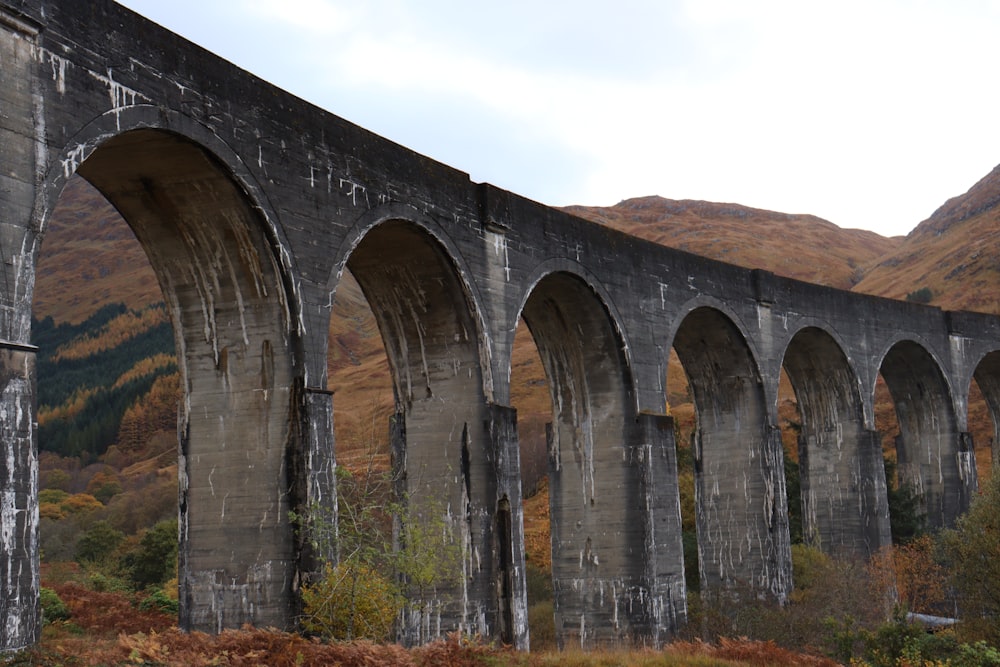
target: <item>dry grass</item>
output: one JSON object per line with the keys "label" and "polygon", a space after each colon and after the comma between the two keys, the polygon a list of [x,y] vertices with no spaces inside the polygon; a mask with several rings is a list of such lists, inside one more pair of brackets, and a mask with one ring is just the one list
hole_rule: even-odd
{"label": "dry grass", "polygon": [[171,628],[157,632],[121,634],[115,637],[77,633],[68,626],[50,626],[37,649],[0,660],[5,667],[34,665],[77,667],[100,665],[111,667],[142,665],[169,667],[243,667],[266,665],[270,667],[307,667],[312,665],[430,667],[616,667],[717,667],[760,666],[825,667],[837,664],[827,659],[791,652],[768,642],[741,640],[723,640],[716,645],[699,642],[678,642],[658,651],[647,649],[523,653],[454,636],[421,647],[406,649],[394,644],[378,644],[362,641],[326,644],[294,634],[247,628],[210,635],[198,632],[187,633]]}
{"label": "dry grass", "polygon": [[76,582],[81,576],[79,568],[69,566],[64,570],[48,568],[46,585],[57,591],[71,612],[70,620],[46,625],[40,646],[20,654],[0,657],[0,666],[120,667],[140,665],[167,667],[244,667],[265,665],[272,667],[323,665],[361,666],[444,667],[572,667],[651,666],[672,667],[725,667],[743,665],[827,666],[835,664],[825,659],[788,651],[770,642],[722,639],[717,645],[698,641],[675,642],[658,652],[650,649],[620,650],[519,652],[457,635],[410,650],[394,644],[378,644],[366,641],[327,644],[292,633],[246,627],[214,635],[198,632],[180,632],[173,618],[158,612],[138,610],[136,597],[121,593],[94,591]]}

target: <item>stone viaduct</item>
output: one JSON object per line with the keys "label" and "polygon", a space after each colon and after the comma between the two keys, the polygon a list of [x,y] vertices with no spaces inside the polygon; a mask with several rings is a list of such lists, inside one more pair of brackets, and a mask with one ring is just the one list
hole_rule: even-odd
{"label": "stone viaduct", "polygon": [[516,412],[510,406],[510,349],[521,317],[539,349],[551,391],[550,482],[556,626],[561,642],[583,646],[664,642],[687,620],[674,431],[664,397],[668,355],[676,349],[692,388],[698,425],[694,440],[699,558],[703,588],[747,586],[782,601],[792,586],[783,453],[777,426],[778,375],[785,369],[800,407],[805,533],[827,551],[865,556],[890,541],[880,441],[874,425],[873,392],[879,373],[889,386],[899,419],[901,474],[919,489],[931,525],[948,525],[967,507],[977,482],[967,421],[967,395],[975,377],[994,415],[1000,405],[1000,319],[837,291],[721,263],[644,242],[481,183],[283,92],[108,0],[0,0],[0,651],[25,647],[40,636],[35,348],[30,344],[34,267],[49,217],[67,179],[77,173],[98,188],[129,222],[158,276],[173,321],[184,395],[179,411],[180,624],[211,632],[243,624],[295,628],[299,587],[332,552],[316,519],[296,528],[289,514],[330,519],[335,511],[333,400],[352,388],[328,386],[326,364],[331,301],[345,268],[356,276],[376,316],[392,372],[397,411],[393,424],[395,462],[414,517],[436,512],[463,550],[462,582],[414,604],[404,623],[404,639],[413,643],[457,628],[529,647]]}

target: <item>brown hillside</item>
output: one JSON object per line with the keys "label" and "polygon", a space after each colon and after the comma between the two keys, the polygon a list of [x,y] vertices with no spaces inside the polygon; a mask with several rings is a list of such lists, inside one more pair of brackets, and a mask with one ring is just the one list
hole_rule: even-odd
{"label": "brown hillside", "polygon": [[864,279],[854,287],[855,291],[902,299],[921,288],[929,288],[933,295],[932,304],[948,309],[1000,313],[1000,165],[963,195],[950,199],[917,227],[889,254],[866,269]]}
{"label": "brown hillside", "polygon": [[625,200],[609,208],[570,206],[565,211],[663,245],[749,268],[762,268],[783,276],[850,290],[863,276],[863,267],[877,261],[892,252],[902,240],[898,237],[886,238],[870,231],[841,228],[816,216],[779,213],[737,205],[688,200],[674,200],[652,196]]}
{"label": "brown hillside", "polygon": [[50,315],[56,322],[79,323],[107,303],[120,303],[137,310],[163,299],[158,283],[146,256],[131,230],[115,209],[84,178],[72,177],[62,192],[44,234],[37,268],[33,315],[40,320]]}

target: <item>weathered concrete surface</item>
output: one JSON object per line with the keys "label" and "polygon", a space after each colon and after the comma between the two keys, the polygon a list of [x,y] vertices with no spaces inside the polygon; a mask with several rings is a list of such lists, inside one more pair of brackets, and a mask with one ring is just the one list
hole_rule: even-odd
{"label": "weathered concrete surface", "polygon": [[40,635],[41,621],[38,605],[39,588],[37,445],[33,426],[34,408],[31,389],[35,381],[35,351],[28,347],[0,343],[0,439],[3,449],[0,463],[0,593],[0,649],[21,647],[37,641]]}
{"label": "weathered concrete surface", "polygon": [[331,301],[345,269],[357,278],[376,316],[392,372],[396,404],[394,455],[410,516],[444,521],[464,554],[457,582],[414,601],[400,631],[406,641],[421,641],[459,628],[528,647],[518,438],[510,388],[511,345],[522,314],[544,360],[553,406],[550,446],[553,571],[559,641],[564,645],[660,644],[686,622],[675,445],[664,398],[670,348],[677,349],[696,403],[697,519],[701,576],[705,587],[785,599],[792,585],[782,448],[776,426],[779,377],[786,369],[801,410],[806,527],[810,540],[831,552],[866,555],[889,542],[884,481],[874,417],[874,387],[880,372],[891,389],[902,429],[899,448],[904,476],[919,488],[933,525],[948,525],[967,507],[976,483],[967,424],[968,387],[975,377],[995,415],[1000,403],[1000,319],[847,293],[719,263],[631,238],[481,183],[298,100],[107,0],[0,0],[0,342],[3,528],[0,555],[4,586],[0,650],[21,648],[36,640],[38,576],[33,354],[29,345],[34,264],[53,204],[74,173],[91,181],[122,212],[146,250],[170,306],[185,391],[179,431],[182,627],[213,631],[246,623],[291,628],[297,624],[299,588],[337,548],[329,527],[337,514],[331,392],[325,372]]}
{"label": "weathered concrete surface", "polygon": [[30,319],[38,222],[36,194],[41,175],[44,145],[37,141],[39,134],[36,116],[39,102],[36,75],[38,65],[35,53],[38,24],[21,13],[0,7],[0,197],[0,651],[30,645],[40,638],[37,476],[37,448],[35,418],[35,351],[30,346]]}

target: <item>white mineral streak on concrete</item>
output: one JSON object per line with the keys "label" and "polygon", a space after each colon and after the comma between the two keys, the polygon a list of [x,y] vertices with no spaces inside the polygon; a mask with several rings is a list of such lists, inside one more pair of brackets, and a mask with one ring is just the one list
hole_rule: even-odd
{"label": "white mineral streak on concrete", "polygon": [[69,61],[59,56],[44,48],[37,46],[32,46],[33,57],[39,62],[43,64],[50,64],[52,73],[52,79],[55,83],[57,92],[63,95],[66,91],[66,69]]}
{"label": "white mineral streak on concrete", "polygon": [[63,169],[63,174],[66,179],[70,178],[76,171],[85,158],[87,151],[87,146],[83,144],[79,144],[69,151],[65,159],[59,159]]}
{"label": "white mineral streak on concrete", "polygon": [[596,474],[594,464],[594,443],[593,422],[588,410],[581,425],[584,441],[584,464],[585,468],[584,491],[586,497],[587,486],[589,485],[589,498],[585,497],[585,501],[593,502],[596,497]]}
{"label": "white mineral streak on concrete", "polygon": [[492,236],[494,256],[502,258],[505,281],[510,282],[510,268],[507,242],[506,235],[494,232],[486,231],[487,239]]}
{"label": "white mineral streak on concrete", "polygon": [[360,184],[345,178],[339,178],[339,185],[342,190],[342,194],[351,198],[353,207],[358,205],[358,197],[359,193],[363,197],[365,206],[370,209],[371,205],[368,197],[367,188]]}
{"label": "white mineral streak on concrete", "polygon": [[114,114],[116,119],[116,128],[121,131],[120,118],[121,111],[130,106],[134,106],[138,99],[147,102],[153,101],[141,93],[115,81],[112,68],[108,68],[106,76],[87,70],[90,75],[107,86],[111,104],[111,110]]}

